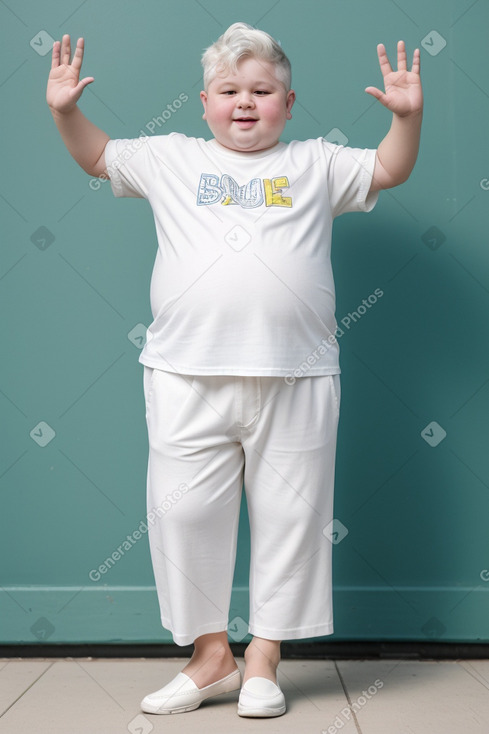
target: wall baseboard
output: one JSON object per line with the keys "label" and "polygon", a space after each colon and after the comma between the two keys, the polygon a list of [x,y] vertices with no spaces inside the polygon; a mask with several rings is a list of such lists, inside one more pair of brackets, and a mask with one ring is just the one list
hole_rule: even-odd
{"label": "wall baseboard", "polygon": [[[380,660],[384,659],[407,660],[442,660],[489,659],[489,643],[451,643],[427,642],[423,640],[404,641],[400,640],[349,640],[326,642],[283,642],[281,646],[281,659]],[[142,658],[190,658],[194,646],[178,646],[173,643],[159,644],[122,643],[108,644],[60,644],[40,643],[36,644],[14,644],[0,645],[0,658],[14,659],[23,658]],[[236,658],[243,658],[247,644],[230,642],[230,646]]]}

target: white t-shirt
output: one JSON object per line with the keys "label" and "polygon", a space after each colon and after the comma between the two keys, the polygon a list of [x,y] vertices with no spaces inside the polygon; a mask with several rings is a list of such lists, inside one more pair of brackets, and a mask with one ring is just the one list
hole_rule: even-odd
{"label": "white t-shirt", "polygon": [[152,276],[150,298],[153,317],[139,361],[147,366],[177,373],[282,376],[340,374],[335,314],[335,292],[331,262],[331,235],[333,218],[345,212],[372,210],[379,192],[368,194],[375,163],[375,149],[350,148],[332,144],[322,138],[279,143],[266,151],[246,153],[229,150],[214,139],[195,138],[174,132],[167,135],[108,141],[104,154],[114,196],[148,198],[155,219],[158,247]]}

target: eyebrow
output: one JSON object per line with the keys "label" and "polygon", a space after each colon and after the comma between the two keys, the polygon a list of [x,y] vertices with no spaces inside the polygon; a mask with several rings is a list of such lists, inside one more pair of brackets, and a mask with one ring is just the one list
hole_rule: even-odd
{"label": "eyebrow", "polygon": [[[253,86],[266,85],[264,86],[271,85],[279,83],[274,80],[268,80],[266,81],[262,80],[258,80],[260,81],[253,82]],[[235,81],[226,80],[228,81],[224,80],[220,82],[218,82],[217,86],[219,87],[227,85],[235,86],[239,83]]]}

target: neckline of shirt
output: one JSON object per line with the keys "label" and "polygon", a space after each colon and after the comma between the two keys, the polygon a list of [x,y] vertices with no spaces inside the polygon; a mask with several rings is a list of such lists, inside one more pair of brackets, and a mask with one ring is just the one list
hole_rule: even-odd
{"label": "neckline of shirt", "polygon": [[214,151],[226,157],[237,159],[257,159],[262,158],[277,152],[286,146],[286,143],[279,141],[273,146],[265,150],[248,152],[244,151],[238,151],[227,148],[221,144],[214,138],[206,142]]}

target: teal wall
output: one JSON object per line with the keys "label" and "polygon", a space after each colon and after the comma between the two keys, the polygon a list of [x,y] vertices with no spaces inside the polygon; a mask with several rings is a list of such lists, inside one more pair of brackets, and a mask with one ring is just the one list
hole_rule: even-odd
{"label": "teal wall", "polygon": [[[278,37],[291,60],[297,100],[282,140],[319,137],[338,127],[352,147],[376,147],[389,128],[390,114],[363,89],[381,83],[375,44],[383,41],[393,59],[398,38],[405,39],[409,55],[420,46],[425,103],[421,150],[416,168],[406,184],[381,194],[377,207],[370,215],[348,214],[335,221],[333,252],[339,326],[352,319],[341,337],[342,401],[337,454],[335,516],[349,532],[334,546],[335,635],[326,639],[383,639],[461,641],[489,641],[489,435],[487,418],[489,405],[489,149],[487,143],[489,100],[488,1],[464,0],[300,0],[248,0],[246,5],[221,0],[29,1],[0,4],[1,48],[0,94],[3,133],[0,208],[2,227],[0,306],[2,315],[0,496],[1,500],[1,641],[50,642],[172,641],[170,633],[161,627],[146,534],[97,582],[88,576],[144,521],[147,445],[138,332],[150,323],[149,282],[157,244],[148,201],[114,198],[107,182],[97,189],[64,149],[44,98],[50,62],[49,38],[86,37],[84,74],[96,77],[79,102],[83,112],[112,137],[138,137],[142,128],[184,92],[190,98],[156,133],[178,132],[210,138],[201,110],[201,52],[233,22],[242,19]],[[230,622],[230,640],[247,640],[249,539],[244,493]],[[384,295],[357,320],[348,316],[379,287]]]}

